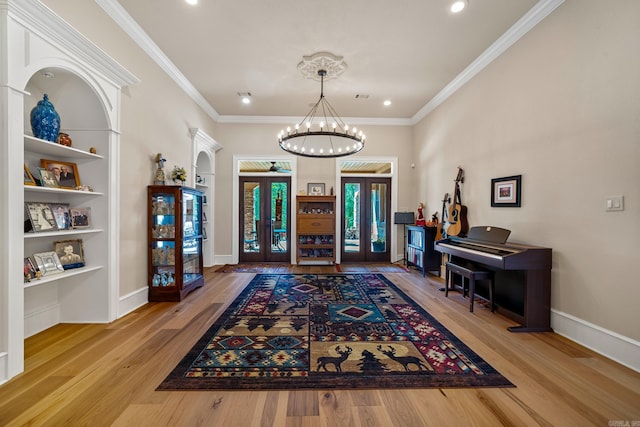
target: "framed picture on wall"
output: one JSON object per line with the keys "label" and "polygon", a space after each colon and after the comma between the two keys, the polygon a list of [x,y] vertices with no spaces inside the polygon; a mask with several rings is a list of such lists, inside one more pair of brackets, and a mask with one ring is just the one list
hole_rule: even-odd
{"label": "framed picture on wall", "polygon": [[512,176],[500,178],[495,178],[491,180],[491,207],[521,207],[521,175],[516,176]]}
{"label": "framed picture on wall", "polygon": [[307,190],[308,195],[313,196],[323,196],[325,193],[325,184],[323,183],[308,183]]}

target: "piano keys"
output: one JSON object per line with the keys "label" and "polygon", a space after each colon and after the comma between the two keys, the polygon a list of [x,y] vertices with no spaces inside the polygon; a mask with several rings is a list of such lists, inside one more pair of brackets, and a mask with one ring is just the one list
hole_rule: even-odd
{"label": "piano keys", "polygon": [[[511,231],[498,227],[482,226],[471,228],[467,237],[450,237],[434,242],[435,250],[449,255],[449,261],[456,263],[471,263],[494,272],[495,288],[494,300],[498,311],[521,325],[507,328],[513,332],[534,332],[551,331],[550,320],[551,272],[552,262],[552,248],[547,248],[506,242]],[[482,286],[476,292],[482,294]]]}

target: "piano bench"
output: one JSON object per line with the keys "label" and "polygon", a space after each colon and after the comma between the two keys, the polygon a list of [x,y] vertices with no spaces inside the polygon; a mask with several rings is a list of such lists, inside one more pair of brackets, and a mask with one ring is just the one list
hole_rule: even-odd
{"label": "piano bench", "polygon": [[495,288],[493,273],[492,271],[482,269],[472,264],[468,264],[464,266],[450,262],[446,262],[445,289],[445,296],[448,297],[448,292],[451,287],[452,278],[452,274],[459,274],[462,278],[462,282],[463,296],[465,293],[465,277],[469,282],[470,312],[473,312],[474,307],[475,289],[475,282],[479,280],[490,280],[489,295],[489,300],[491,309],[491,313],[495,311],[494,296],[494,286]]}

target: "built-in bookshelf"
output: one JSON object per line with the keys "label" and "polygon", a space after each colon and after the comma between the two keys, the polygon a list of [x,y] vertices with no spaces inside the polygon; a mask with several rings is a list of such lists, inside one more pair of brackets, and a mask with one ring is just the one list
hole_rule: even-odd
{"label": "built-in bookshelf", "polygon": [[[0,36],[9,49],[1,50],[0,57],[5,72],[0,112],[3,130],[0,134],[0,146],[6,147],[0,159],[0,205],[3,211],[0,232],[7,249],[0,263],[0,337],[0,384],[24,370],[24,338],[60,323],[104,323],[114,320],[119,315],[118,282],[119,278],[118,255],[119,222],[118,197],[119,186],[120,90],[138,80],[38,0],[5,0]],[[31,130],[30,112],[46,94],[60,117],[60,131],[72,138],[69,146],[38,138]],[[29,203],[33,206],[68,206],[90,213],[90,221],[72,228],[58,223],[43,227],[33,228],[33,212],[26,209]],[[68,240],[82,246],[82,262],[65,262],[66,269],[45,274],[41,271],[28,271],[28,259],[37,257],[48,273],[57,252]],[[48,168],[52,161],[77,168],[76,184],[59,187],[48,177],[50,186],[41,186],[29,177],[27,170],[36,178],[43,167],[55,175],[56,167]],[[23,167],[25,179],[22,186],[18,180]]]}

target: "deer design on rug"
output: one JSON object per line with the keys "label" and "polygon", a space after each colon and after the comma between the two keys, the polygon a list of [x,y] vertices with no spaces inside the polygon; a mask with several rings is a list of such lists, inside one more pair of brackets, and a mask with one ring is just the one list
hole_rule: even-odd
{"label": "deer design on rug", "polygon": [[326,371],[328,371],[326,365],[329,364],[333,364],[337,372],[342,372],[341,363],[345,361],[351,353],[352,351],[351,347],[345,345],[346,349],[344,351],[340,350],[339,344],[334,350],[341,356],[337,357],[327,356],[318,357],[317,361],[318,365],[317,370],[319,372],[322,367]]}
{"label": "deer design on rug", "polygon": [[420,359],[414,356],[396,356],[396,349],[392,346],[388,346],[388,350],[383,349],[382,345],[378,345],[377,348],[379,351],[391,359],[403,365],[405,371],[409,372],[410,370],[408,366],[411,365],[416,365],[419,371],[425,370],[428,371],[433,369],[428,366]]}

